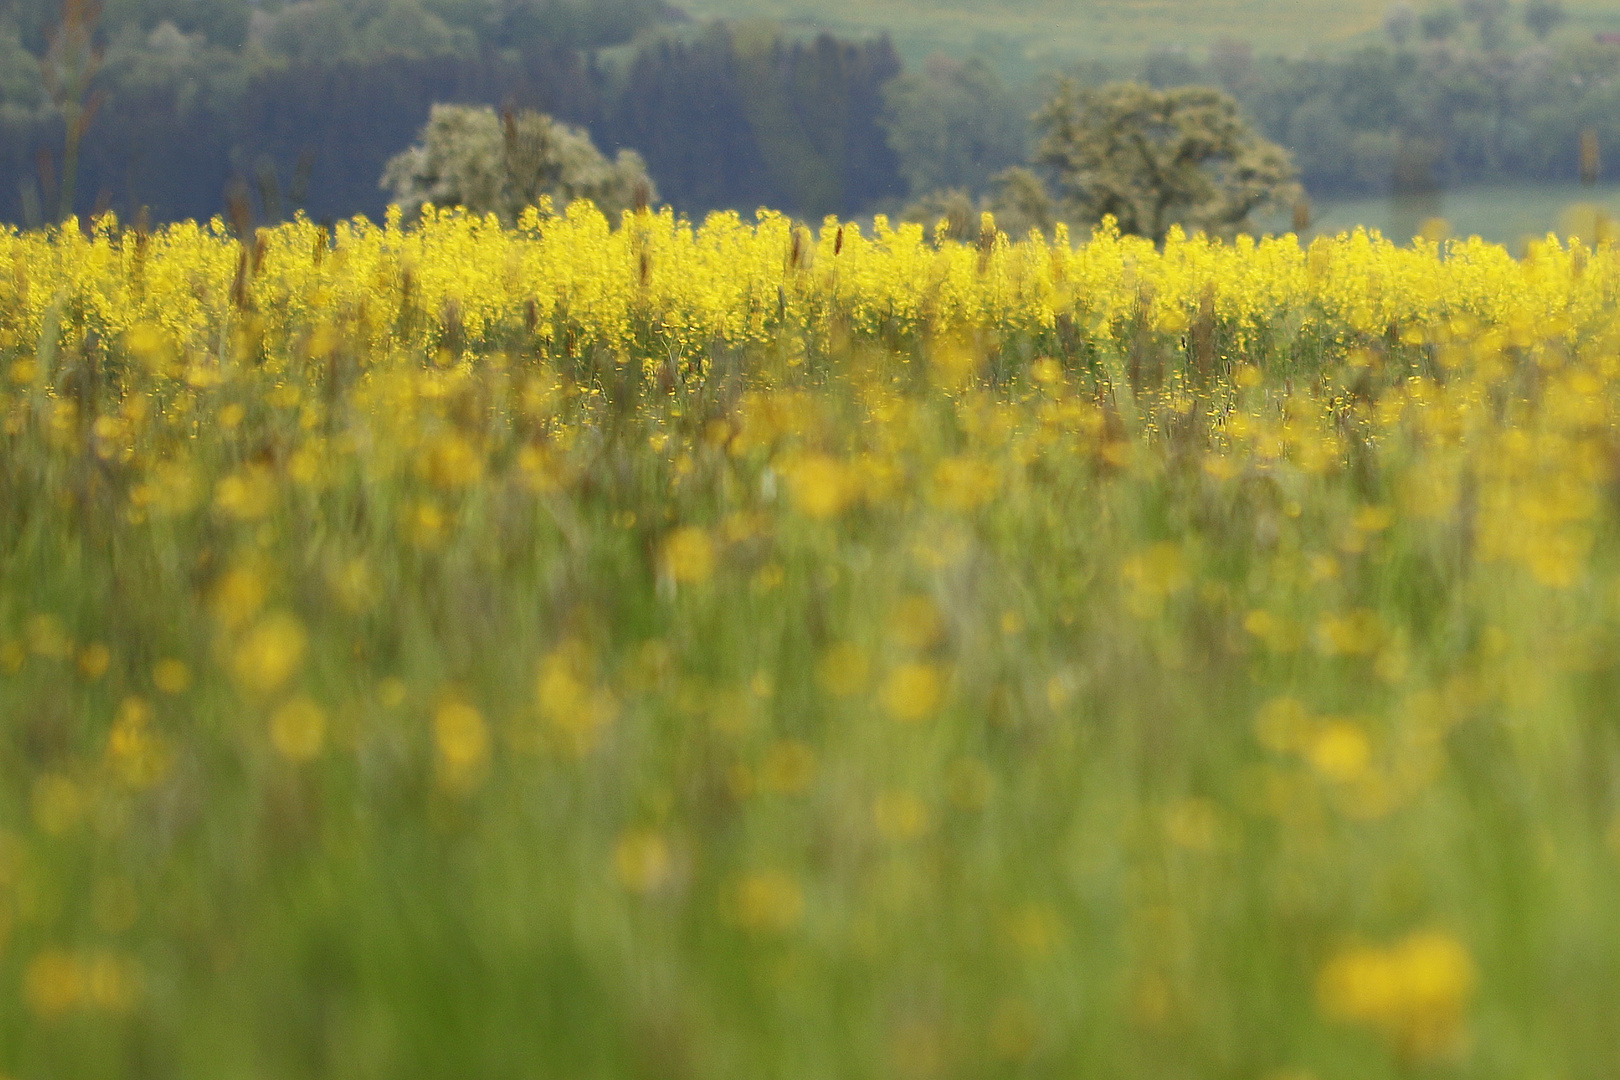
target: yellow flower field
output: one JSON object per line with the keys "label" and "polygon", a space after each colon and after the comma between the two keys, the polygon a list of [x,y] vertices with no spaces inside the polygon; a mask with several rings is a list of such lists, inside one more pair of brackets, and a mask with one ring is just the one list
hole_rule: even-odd
{"label": "yellow flower field", "polygon": [[1113,234],[961,244],[917,229],[629,214],[619,228],[579,204],[560,217],[537,209],[517,229],[434,210],[419,224],[285,225],[239,240],[221,224],[0,233],[0,1075],[21,1080],[76,1077],[1058,1077],[1294,1080],[1608,1076],[1620,1051],[1620,253],[1546,241],[1521,261],[1483,242],[1397,247],[1376,236],[1153,245]]}

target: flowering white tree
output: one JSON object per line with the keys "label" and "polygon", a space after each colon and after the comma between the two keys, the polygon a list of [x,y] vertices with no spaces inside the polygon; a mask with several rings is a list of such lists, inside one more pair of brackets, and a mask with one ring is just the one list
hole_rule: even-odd
{"label": "flowering white tree", "polygon": [[509,225],[525,210],[548,196],[559,209],[578,199],[588,199],[609,216],[656,199],[656,192],[640,154],[624,149],[611,162],[595,147],[588,133],[533,111],[499,114],[488,106],[434,105],[417,143],[388,161],[381,182],[408,216],[418,213],[424,204],[464,207],[476,213],[494,213]]}

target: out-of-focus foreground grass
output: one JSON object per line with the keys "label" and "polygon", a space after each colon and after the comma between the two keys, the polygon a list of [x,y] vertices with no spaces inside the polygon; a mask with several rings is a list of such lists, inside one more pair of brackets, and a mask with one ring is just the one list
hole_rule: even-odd
{"label": "out-of-focus foreground grass", "polygon": [[0,1072],[21,1080],[120,1077],[1182,1077],[1191,1078],[1599,1077],[1620,1064],[1620,434],[1620,254],[1544,243],[1521,262],[1482,242],[1398,249],[1368,235],[1228,246],[1173,238],[1164,251],[1120,237],[967,245],[889,230],[635,216],[613,231],[591,210],[515,229],[432,212],[420,227],[291,224],[239,242],[219,226],[0,234]]}

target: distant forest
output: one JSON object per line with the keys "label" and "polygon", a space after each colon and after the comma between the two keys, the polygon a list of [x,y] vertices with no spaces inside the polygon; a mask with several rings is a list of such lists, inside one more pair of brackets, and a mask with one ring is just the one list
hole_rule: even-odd
{"label": "distant forest", "polygon": [[[145,207],[153,220],[207,217],[245,208],[260,222],[304,211],[317,221],[383,213],[385,196],[378,183],[385,161],[413,142],[435,101],[537,109],[587,129],[604,152],[631,147],[643,154],[663,198],[685,213],[772,206],[806,218],[900,210],[908,201],[947,189],[982,193],[1000,170],[1028,159],[1031,116],[1052,89],[1051,77],[1011,83],[992,60],[936,57],[905,69],[889,40],[797,35],[765,23],[696,24],[661,0],[108,0],[0,0],[0,220],[20,223],[55,218],[69,170],[79,214],[106,207],[128,217]],[[1364,195],[1471,183],[1569,181],[1578,177],[1584,136],[1589,174],[1620,180],[1620,46],[1566,36],[1549,45],[1520,26],[1518,10],[1497,2],[1497,30],[1468,22],[1478,0],[1456,17],[1393,26],[1387,43],[1308,58],[1258,57],[1238,41],[1196,54],[1174,51],[1069,70],[1084,82],[1135,79],[1159,86],[1213,84],[1233,93],[1264,135],[1292,150],[1308,191],[1318,195]],[[75,116],[82,136],[74,170],[65,133]]]}
{"label": "distant forest", "polygon": [[[80,213],[107,207],[127,216],[144,206],[154,220],[209,217],[245,200],[261,221],[303,210],[317,221],[384,212],[379,180],[385,161],[412,143],[435,101],[542,110],[588,130],[605,150],[631,146],[646,157],[663,197],[687,213],[768,205],[808,216],[855,213],[875,200],[902,198],[907,188],[882,125],[883,88],[902,71],[888,40],[788,39],[777,33],[687,24],[680,12],[656,0],[323,0],[251,7],[241,0],[111,0],[90,26],[91,46],[75,50],[61,27],[61,0],[0,0],[0,220],[22,221],[57,208],[67,140],[64,113],[81,104],[86,114],[75,185]],[[94,74],[82,92],[73,83],[86,66]]]}

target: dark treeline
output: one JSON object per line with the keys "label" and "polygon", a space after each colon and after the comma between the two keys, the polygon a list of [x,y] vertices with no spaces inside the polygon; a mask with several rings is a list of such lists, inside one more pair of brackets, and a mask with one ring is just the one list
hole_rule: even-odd
{"label": "dark treeline", "polygon": [[601,131],[609,145],[634,147],[645,156],[662,192],[678,205],[697,207],[752,207],[767,205],[813,216],[826,213],[853,214],[877,201],[903,196],[907,191],[880,120],[884,86],[900,73],[901,64],[887,40],[856,44],[823,35],[812,42],[788,43],[773,35],[739,35],[715,25],[692,43],[666,41],[638,55]]}
{"label": "dark treeline", "polygon": [[[661,0],[108,0],[0,0],[0,220],[26,223],[56,216],[66,166],[66,120],[85,107],[73,207],[82,214],[104,206],[127,216],[147,207],[153,219],[206,218],[250,202],[259,221],[303,210],[318,220],[384,212],[383,163],[412,143],[435,102],[536,109],[588,130],[601,150],[639,150],[663,198],[688,214],[768,205],[808,218],[898,209],[907,201],[951,189],[979,196],[1000,171],[1029,158],[1032,115],[1052,89],[1044,80],[1008,87],[987,63],[936,58],[905,73],[888,40],[797,39],[765,24],[695,26]],[[1421,19],[1387,44],[1309,58],[1256,57],[1236,43],[1195,55],[1169,52],[1075,69],[1084,81],[1136,79],[1158,86],[1216,85],[1233,94],[1264,135],[1292,151],[1307,190],[1319,196],[1375,195],[1487,182],[1561,182],[1582,178],[1620,179],[1620,46],[1520,32],[1462,33]],[[80,40],[62,30],[79,18]]]}
{"label": "dark treeline", "polygon": [[[900,72],[900,63],[888,41],[790,40],[770,31],[737,32],[720,25],[643,33],[674,19],[668,6],[632,0],[596,5],[553,0],[496,4],[505,14],[470,31],[408,0],[418,33],[377,32],[376,20],[353,19],[322,32],[320,20],[332,13],[315,2],[286,5],[248,29],[242,49],[220,49],[202,23],[164,19],[153,25],[98,26],[100,60],[85,104],[92,107],[79,147],[75,207],[81,214],[107,207],[127,216],[145,207],[154,220],[202,219],[250,204],[258,221],[302,210],[317,220],[384,213],[386,198],[378,183],[385,161],[412,143],[436,101],[537,109],[589,130],[603,150],[631,147],[643,153],[663,197],[685,213],[769,205],[808,217],[855,213],[874,201],[905,195],[898,164],[881,125],[882,88]],[[51,30],[27,31],[0,15],[0,218],[19,223],[54,216],[66,141],[62,105],[40,76],[39,49],[50,61]],[[605,61],[596,47],[617,45]]]}
{"label": "dark treeline", "polygon": [[[300,208],[319,221],[363,213],[379,218],[386,204],[378,181],[386,159],[411,143],[435,101],[492,101],[545,108],[573,121],[590,122],[599,112],[598,82],[573,51],[559,50],[513,58],[407,57],[277,66],[229,87],[218,73],[142,72],[114,82],[81,141],[77,210],[113,209],[126,217],[144,207],[154,220],[204,219],[227,212],[237,192],[249,199],[258,220],[281,218]],[[39,213],[28,205],[31,195],[52,209],[59,179],[51,174],[65,147],[62,121],[47,117],[4,118],[0,138],[0,173],[21,179],[0,192],[0,218],[20,222]]]}
{"label": "dark treeline", "polygon": [[[664,0],[98,0],[82,8],[93,13],[98,35],[104,41],[129,43],[167,23],[182,34],[223,49],[261,48],[270,53],[297,58],[350,56],[431,48],[475,52],[481,46],[525,48],[538,40],[586,50],[619,44],[660,22],[680,21],[684,16]],[[23,45],[37,54],[45,51],[64,16],[65,0],[0,0],[0,21],[14,30]]]}

